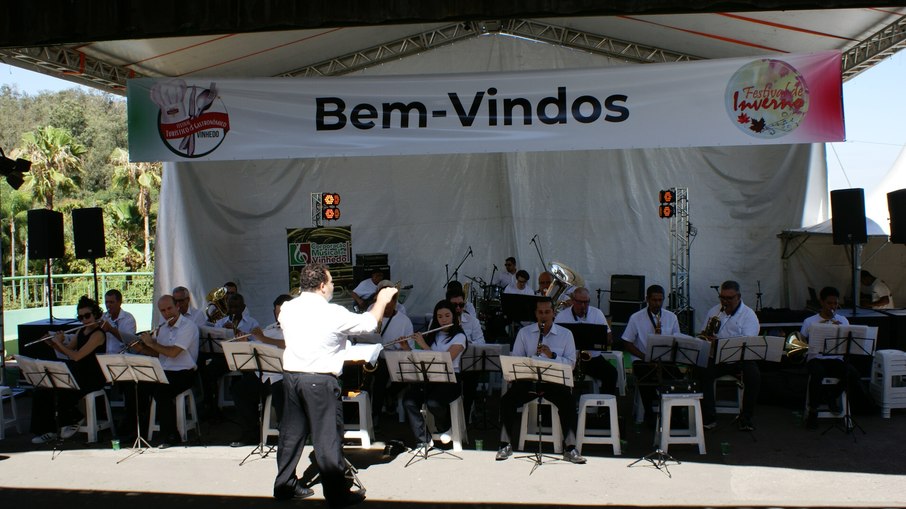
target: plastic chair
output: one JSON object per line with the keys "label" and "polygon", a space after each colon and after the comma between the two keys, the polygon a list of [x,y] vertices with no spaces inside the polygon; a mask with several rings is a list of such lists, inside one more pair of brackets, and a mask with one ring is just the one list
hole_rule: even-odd
{"label": "plastic chair", "polygon": [[[577,450],[581,454],[583,444],[608,444],[612,446],[614,455],[621,455],[621,446],[618,419],[617,400],[614,395],[604,394],[585,394],[580,397],[579,404],[579,414],[577,428],[577,441],[576,446]],[[609,417],[610,425],[609,429],[595,429],[586,427],[587,414],[590,409],[595,411],[603,406],[609,409]]]}
{"label": "plastic chair", "polygon": [[[188,430],[195,429],[198,437],[201,438],[201,432],[198,423],[198,414],[194,394],[191,388],[180,393],[175,397],[177,429],[182,442],[188,441]],[[148,437],[148,441],[153,440],[153,433],[160,430],[160,426],[156,421],[156,400],[152,399],[149,420]]]}
{"label": "plastic chair", "polygon": [[[539,436],[537,426],[538,402],[536,398],[523,405],[521,425],[519,436],[519,449],[524,450],[525,441],[536,442]],[[551,414],[551,428],[542,427],[541,432],[541,442],[548,442],[553,444],[554,453],[562,453],[563,432],[561,428],[558,409],[551,403],[543,398],[542,405],[549,406]]]}
{"label": "plastic chair", "polygon": [[[703,396],[701,393],[680,393],[678,394],[665,394],[661,396],[661,412],[658,419],[658,426],[661,450],[666,453],[670,444],[697,444],[701,455],[706,454],[706,450],[701,409],[701,400]],[[689,411],[689,417],[688,428],[672,429],[672,418],[673,408],[687,407]]]}
{"label": "plastic chair", "polygon": [[[105,389],[101,389],[87,394],[82,398],[84,402],[86,416],[84,425],[80,424],[78,428],[78,432],[87,434],[89,444],[97,442],[98,431],[109,429],[114,436],[116,434],[114,421],[109,400]],[[104,408],[106,412],[106,419],[102,420],[98,419],[97,399],[102,399]]]}

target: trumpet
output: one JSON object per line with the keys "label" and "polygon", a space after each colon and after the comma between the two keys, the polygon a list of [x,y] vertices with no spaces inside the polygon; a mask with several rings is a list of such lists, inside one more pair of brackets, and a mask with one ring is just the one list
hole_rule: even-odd
{"label": "trumpet", "polygon": [[[26,348],[40,343],[45,341],[50,340],[55,336],[56,332],[54,332],[45,336],[41,338],[25,344],[22,348]],[[73,333],[91,325],[97,325],[97,322],[89,324],[86,324],[73,328],[63,331],[63,335]]]}
{"label": "trumpet", "polygon": [[[411,334],[413,335],[404,336],[388,342],[382,344],[383,347],[385,347],[401,343],[409,340],[415,337],[417,334]],[[422,335],[426,335],[432,333],[445,329],[452,326],[454,324],[450,324],[444,325],[421,333]]]}

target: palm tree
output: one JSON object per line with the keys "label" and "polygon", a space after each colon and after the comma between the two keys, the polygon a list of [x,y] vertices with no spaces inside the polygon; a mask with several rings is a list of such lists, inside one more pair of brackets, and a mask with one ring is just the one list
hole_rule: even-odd
{"label": "palm tree", "polygon": [[25,176],[23,189],[31,192],[35,202],[44,202],[46,209],[53,210],[55,194],[59,191],[76,190],[76,183],[73,177],[82,173],[82,157],[88,150],[76,140],[67,129],[50,126],[46,126],[24,134],[22,138],[23,146],[15,155],[32,161],[31,170]]}
{"label": "palm tree", "polygon": [[151,267],[150,232],[150,217],[152,205],[151,193],[153,189],[159,188],[161,183],[161,167],[159,163],[133,163],[129,161],[127,150],[118,147],[114,149],[110,157],[111,162],[114,166],[113,185],[125,189],[132,187],[138,187],[136,202],[139,213],[143,219],[144,233],[144,259],[145,267]]}

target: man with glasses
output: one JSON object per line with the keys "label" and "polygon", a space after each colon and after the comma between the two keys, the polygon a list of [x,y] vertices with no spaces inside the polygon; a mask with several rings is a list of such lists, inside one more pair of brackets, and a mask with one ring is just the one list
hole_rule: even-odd
{"label": "man with glasses", "polygon": [[[752,360],[730,363],[715,364],[712,357],[707,368],[703,369],[700,379],[702,384],[703,400],[703,418],[706,429],[713,429],[716,425],[716,415],[714,385],[714,380],[725,375],[738,375],[741,371],[744,390],[742,406],[738,420],[740,430],[751,431],[755,429],[753,423],[754,410],[759,395],[761,379],[760,371],[756,361]],[[728,280],[722,283],[719,290],[719,304],[712,307],[706,315],[702,331],[712,319],[717,319],[718,329],[705,339],[713,342],[719,339],[746,336],[758,336],[760,328],[760,323],[754,311],[742,302],[740,287],[737,282]]]}
{"label": "man with glasses", "polygon": [[187,318],[199,327],[203,326],[207,324],[207,317],[203,311],[198,309],[194,309],[190,307],[191,303],[191,298],[189,290],[183,286],[177,286],[172,290],[172,294],[181,315]]}
{"label": "man with glasses", "polygon": [[514,294],[535,296],[533,289],[527,284],[530,278],[530,276],[526,270],[520,270],[516,272],[515,283],[508,285],[503,291],[504,294]]}
{"label": "man with glasses", "polygon": [[[612,345],[612,331],[602,311],[598,308],[590,305],[590,293],[585,287],[576,287],[572,293],[571,306],[561,311],[556,315],[555,324],[582,323],[605,326],[607,331],[602,343],[609,347]],[[576,361],[580,363],[579,368],[581,372],[601,382],[601,394],[616,394],[616,384],[618,375],[616,369],[608,360],[601,356],[601,351],[587,351],[588,359],[583,361],[581,357]]]}
{"label": "man with glasses", "polygon": [[[449,288],[446,293],[446,298],[452,305],[467,338],[467,345],[478,344],[486,344],[483,331],[481,325],[476,317],[464,312],[466,305],[465,297],[462,289]],[[472,412],[471,408],[477,394],[477,388],[482,372],[471,370],[465,370],[459,374],[462,381],[463,401],[463,407],[467,413],[467,420],[471,419]]]}
{"label": "man with glasses", "polygon": [[516,283],[517,271],[516,259],[513,257],[507,257],[504,264],[505,271],[497,273],[492,280],[491,284],[498,286],[501,288],[505,288]]}

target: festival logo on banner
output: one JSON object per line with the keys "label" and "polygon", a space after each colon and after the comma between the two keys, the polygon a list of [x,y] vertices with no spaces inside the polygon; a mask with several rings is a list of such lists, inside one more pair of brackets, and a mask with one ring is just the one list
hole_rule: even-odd
{"label": "festival logo on banner", "polygon": [[229,129],[229,118],[224,104],[218,95],[216,83],[211,82],[208,88],[195,85],[188,85],[182,78],[155,83],[150,92],[151,99],[159,107],[158,130],[163,142],[171,151],[180,156],[190,158],[198,158],[211,153],[221,145]]}
{"label": "festival logo on banner", "polygon": [[731,78],[727,86],[725,96],[727,112],[731,120],[742,132],[759,139],[776,139],[791,133],[799,127],[808,111],[809,105],[809,91],[803,76],[792,66],[786,62],[775,59],[762,59],[745,64]]}

